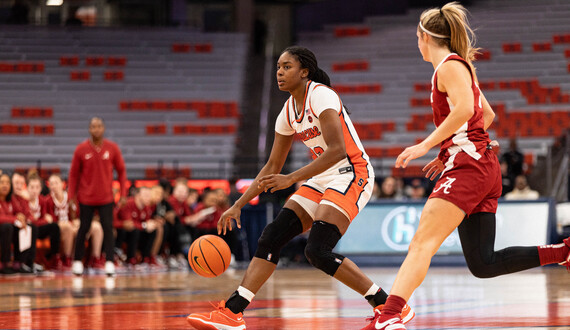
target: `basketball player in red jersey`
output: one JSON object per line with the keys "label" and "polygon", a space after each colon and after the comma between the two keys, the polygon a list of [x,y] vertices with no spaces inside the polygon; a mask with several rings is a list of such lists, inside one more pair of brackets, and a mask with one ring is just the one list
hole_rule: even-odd
{"label": "basketball player in red jersey", "polygon": [[425,166],[426,176],[432,179],[441,172],[441,176],[423,209],[419,226],[409,247],[408,254],[399,271],[384,308],[366,329],[405,329],[399,313],[413,292],[421,283],[425,277],[432,258],[443,242],[454,229],[458,228],[462,247],[469,269],[476,277],[489,278],[552,263],[570,263],[570,239],[565,239],[563,244],[534,247],[511,247],[494,252],[495,214],[502,188],[500,167],[486,130],[491,124],[495,115],[479,88],[474,68],[472,64],[476,51],[471,40],[472,31],[466,20],[466,9],[456,2],[451,2],[439,9],[431,9],[423,12],[417,29],[418,45],[424,60],[432,63],[435,70],[432,79],[431,101],[436,127],[435,131],[419,144],[406,148],[397,158],[395,167],[406,167],[410,161],[424,155],[433,147],[441,143],[441,150],[438,157]]}
{"label": "basketball player in red jersey", "polygon": [[89,128],[90,138],[78,145],[74,153],[69,174],[69,185],[68,189],[69,199],[74,203],[79,202],[80,226],[76,240],[74,261],[72,265],[72,272],[76,275],[81,275],[83,271],[83,265],[81,261],[85,252],[85,238],[90,229],[94,211],[98,210],[100,220],[104,233],[104,246],[106,259],[105,268],[105,273],[110,276],[115,275],[115,269],[113,261],[114,255],[113,216],[113,205],[114,201],[112,188],[113,176],[113,168],[117,172],[121,190],[121,199],[119,204],[124,205],[127,191],[126,182],[126,170],[121,152],[117,144],[104,138],[105,127],[102,118],[95,117],[90,120]]}
{"label": "basketball player in red jersey", "polygon": [[[354,218],[369,200],[373,188],[374,174],[368,158],[339,96],[330,87],[330,80],[327,74],[319,68],[314,54],[306,48],[294,46],[284,50],[277,63],[277,80],[279,89],[291,94],[277,119],[275,127],[275,139],[269,159],[247,191],[222,215],[218,223],[218,233],[225,233],[227,228],[232,229],[231,220],[235,219],[239,228],[241,208],[263,191],[274,191],[286,188],[300,181],[307,180],[289,199],[274,221],[266,226],[258,242],[258,248],[239,287],[229,298],[227,302],[222,301],[214,312],[188,315],[187,321],[196,329],[246,329],[242,314],[254,296],[275,270],[283,246],[296,236],[311,229],[305,251],[305,255],[312,265],[340,281],[364,296],[372,306],[376,307],[385,303],[386,293],[374,283],[349,259],[332,251]],[[287,175],[279,174],[283,166],[296,134],[310,149],[314,156],[311,163]],[[406,320],[410,320],[414,314],[408,306],[402,316]]]}

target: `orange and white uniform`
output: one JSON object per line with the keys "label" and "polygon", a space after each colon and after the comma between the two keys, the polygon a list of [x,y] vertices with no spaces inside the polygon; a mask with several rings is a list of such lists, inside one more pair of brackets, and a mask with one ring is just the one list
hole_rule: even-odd
{"label": "orange and white uniform", "polygon": [[366,204],[372,193],[374,178],[374,173],[369,158],[364,149],[354,127],[340,98],[334,90],[327,86],[310,80],[306,86],[303,110],[299,116],[292,96],[287,100],[276,121],[275,131],[282,135],[297,135],[311,151],[314,159],[320,155],[327,149],[327,145],[322,135],[322,130],[319,115],[328,108],[337,111],[341,122],[346,150],[346,157],[328,169],[308,180],[291,198],[303,207],[314,220],[315,211],[319,204],[326,204],[336,208],[348,217],[351,221]]}

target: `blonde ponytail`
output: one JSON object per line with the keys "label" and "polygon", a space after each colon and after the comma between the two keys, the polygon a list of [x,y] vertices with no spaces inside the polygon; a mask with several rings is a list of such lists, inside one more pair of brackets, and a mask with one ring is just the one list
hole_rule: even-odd
{"label": "blonde ponytail", "polygon": [[449,2],[440,9],[430,9],[425,11],[421,14],[419,28],[421,32],[427,33],[432,36],[438,45],[448,47],[451,51],[456,53],[469,62],[475,61],[475,56],[478,52],[479,48],[475,48],[475,35],[468,22],[467,15],[467,11],[462,5],[457,2]]}

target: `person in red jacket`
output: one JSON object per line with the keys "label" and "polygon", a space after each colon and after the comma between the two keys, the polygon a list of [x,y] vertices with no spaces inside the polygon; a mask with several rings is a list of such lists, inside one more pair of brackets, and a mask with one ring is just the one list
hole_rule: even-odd
{"label": "person in red jacket", "polygon": [[127,245],[127,261],[128,265],[133,266],[137,264],[136,255],[137,246],[141,246],[141,253],[144,262],[148,263],[152,246],[156,235],[157,222],[152,219],[151,198],[150,189],[146,187],[136,188],[134,197],[129,198],[125,204],[119,210],[114,225],[117,230],[116,248],[120,248],[124,241]]}
{"label": "person in red jacket", "polygon": [[33,217],[33,224],[38,228],[38,239],[50,238],[50,251],[45,256],[48,262],[47,267],[56,270],[63,270],[63,264],[59,253],[61,237],[60,229],[58,225],[54,220],[53,216],[47,212],[46,203],[46,198],[40,194],[43,187],[42,179],[37,173],[33,173],[28,176],[27,183],[27,189],[29,198],[28,202],[28,206]]}
{"label": "person in red jacket", "polygon": [[[72,260],[72,253],[76,236],[80,226],[80,221],[78,217],[78,211],[75,204],[69,203],[68,194],[64,187],[63,180],[59,174],[53,174],[48,178],[50,194],[45,198],[46,212],[52,216],[54,222],[58,224],[61,233],[62,259],[64,268],[70,268]],[[91,253],[91,257],[88,264],[92,264],[98,267],[104,267],[104,260],[101,260],[101,251],[103,240],[103,230],[99,221],[92,221],[90,230],[85,238],[90,240]]]}
{"label": "person in red jacket", "polygon": [[117,173],[121,188],[121,198],[119,204],[124,205],[127,190],[126,181],[126,170],[122,155],[118,145],[104,138],[105,127],[102,118],[95,117],[90,120],[89,128],[90,138],[78,145],[73,156],[69,176],[69,183],[68,192],[70,200],[79,204],[80,226],[76,240],[74,262],[72,266],[72,272],[76,275],[80,275],[84,272],[81,260],[84,256],[86,236],[90,229],[94,211],[98,210],[104,233],[104,247],[106,259],[105,268],[105,273],[110,276],[115,275],[114,256],[113,213],[113,204],[114,200],[112,186],[114,169]]}
{"label": "person in red jacket", "polygon": [[[34,273],[35,245],[37,234],[37,228],[31,224],[33,217],[30,212],[26,200],[13,193],[12,178],[6,173],[0,175],[0,223],[3,224],[0,237],[2,252],[1,259],[4,273],[13,273],[14,271],[22,273]],[[31,231],[30,247],[20,252],[20,245],[19,234],[20,230],[27,230]],[[14,249],[14,264],[9,268],[10,256],[10,247],[13,242]]]}

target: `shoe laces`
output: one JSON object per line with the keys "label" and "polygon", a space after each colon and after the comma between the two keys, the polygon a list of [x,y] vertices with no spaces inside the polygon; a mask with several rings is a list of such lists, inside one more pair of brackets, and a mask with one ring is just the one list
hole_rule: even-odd
{"label": "shoe laces", "polygon": [[224,299],[218,303],[217,304],[211,301],[209,302],[216,310],[221,311],[225,310],[226,308]]}
{"label": "shoe laces", "polygon": [[376,319],[380,317],[381,313],[376,308],[372,311],[374,311],[374,315],[366,318],[367,323],[368,322],[372,322],[376,320]]}

